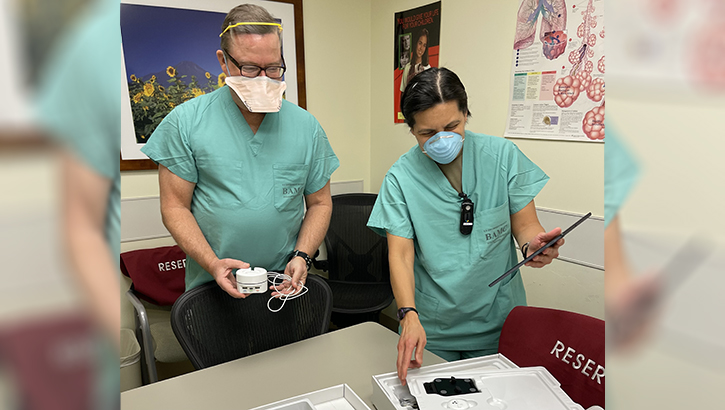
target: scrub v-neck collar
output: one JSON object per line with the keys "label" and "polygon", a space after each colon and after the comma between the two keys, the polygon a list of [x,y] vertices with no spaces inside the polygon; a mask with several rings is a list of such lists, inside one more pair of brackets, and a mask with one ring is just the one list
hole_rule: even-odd
{"label": "scrub v-neck collar", "polygon": [[244,139],[248,144],[251,149],[253,155],[256,157],[260,149],[263,144],[265,136],[269,127],[269,123],[274,120],[269,118],[279,113],[267,113],[264,117],[258,128],[256,133],[254,133],[241,112],[239,107],[235,102],[231,94],[232,90],[227,87],[228,92],[225,96],[226,110],[232,123],[240,125],[232,128],[237,131],[237,135]]}

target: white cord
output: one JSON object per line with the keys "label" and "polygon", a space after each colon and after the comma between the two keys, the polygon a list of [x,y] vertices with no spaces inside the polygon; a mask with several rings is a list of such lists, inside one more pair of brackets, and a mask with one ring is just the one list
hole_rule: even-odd
{"label": "white cord", "polygon": [[[290,286],[293,292],[284,294],[276,287],[278,286],[276,282],[279,278],[282,278],[282,284],[286,281],[291,283],[292,279],[290,276],[283,273],[268,273],[268,282],[270,282],[276,292],[281,293],[275,297],[271,297],[268,301],[267,305],[269,310],[274,313],[278,312],[282,309],[285,304],[287,300],[295,299],[307,293],[308,288],[301,283],[301,281],[299,285],[302,287],[298,290],[294,290],[294,288]],[[270,304],[273,299],[282,300],[282,305],[276,310],[272,309]]]}

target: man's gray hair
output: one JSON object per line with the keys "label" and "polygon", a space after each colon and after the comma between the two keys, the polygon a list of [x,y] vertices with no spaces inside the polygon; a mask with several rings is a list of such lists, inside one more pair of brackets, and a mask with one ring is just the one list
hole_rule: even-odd
{"label": "man's gray hair", "polygon": [[228,27],[237,23],[244,22],[278,23],[272,15],[264,8],[260,6],[252,4],[242,4],[232,9],[227,15],[220,30],[225,33],[221,37],[221,46],[223,50],[228,50],[228,46],[232,35],[247,34],[265,34],[276,33],[281,36],[279,27],[274,25],[240,25],[227,30]]}

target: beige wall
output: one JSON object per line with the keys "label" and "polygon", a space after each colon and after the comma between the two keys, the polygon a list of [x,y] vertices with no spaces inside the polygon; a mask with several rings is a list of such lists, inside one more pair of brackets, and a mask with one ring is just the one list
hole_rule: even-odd
{"label": "beige wall", "polygon": [[719,209],[725,201],[725,192],[722,181],[725,174],[725,161],[721,158],[725,148],[725,135],[719,122],[725,111],[725,96],[703,93],[695,96],[685,93],[647,94],[623,90],[607,104],[608,116],[617,127],[618,133],[635,157],[640,168],[639,179],[622,209],[622,222],[628,230],[669,233],[687,236],[694,235],[707,235],[725,242],[725,219]]}
{"label": "beige wall", "polygon": [[305,57],[308,105],[308,109],[318,120],[325,130],[341,165],[332,177],[332,181],[364,180],[365,191],[370,191],[370,143],[371,79],[369,74],[371,65],[371,11],[368,0],[303,0],[305,38]]}

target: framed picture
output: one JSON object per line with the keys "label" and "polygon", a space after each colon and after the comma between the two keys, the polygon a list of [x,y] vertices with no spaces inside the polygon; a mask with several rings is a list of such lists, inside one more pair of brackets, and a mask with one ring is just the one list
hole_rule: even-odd
{"label": "framed picture", "polygon": [[[123,46],[122,65],[123,76],[121,126],[121,171],[157,169],[156,164],[140,151],[155,128],[175,106],[187,100],[215,90],[224,85],[224,77],[215,54],[219,47],[219,35],[221,26],[228,11],[241,3],[237,0],[161,0],[127,1],[121,2],[121,26]],[[306,93],[304,71],[304,50],[302,0],[250,0],[246,3],[253,3],[265,7],[282,25],[282,49],[287,68],[284,78],[287,84],[286,99],[306,109]]]}

